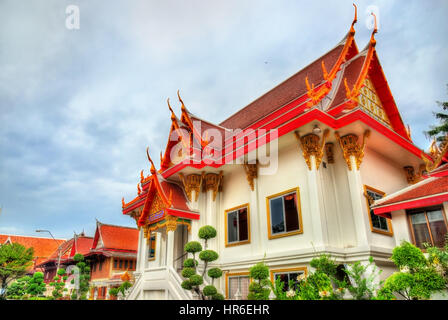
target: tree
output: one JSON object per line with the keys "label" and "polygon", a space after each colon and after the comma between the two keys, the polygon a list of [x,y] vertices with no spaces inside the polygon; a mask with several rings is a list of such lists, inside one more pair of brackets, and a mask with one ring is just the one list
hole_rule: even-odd
{"label": "tree", "polygon": [[[437,101],[438,106],[442,108],[443,111],[433,113],[437,120],[439,120],[439,124],[437,125],[430,126],[430,130],[428,130],[425,134],[430,137],[435,139],[439,142],[443,143],[448,133],[448,113],[444,112],[444,111],[448,110],[448,101],[443,102]],[[448,89],[448,84],[447,87]]]}
{"label": "tree", "polygon": [[26,293],[28,283],[31,278],[30,276],[24,276],[11,283],[7,289],[6,296],[7,294],[8,299],[21,299]]}
{"label": "tree", "polygon": [[270,287],[272,282],[269,279],[269,270],[268,266],[263,263],[265,262],[260,262],[250,268],[249,273],[251,278],[255,280],[249,286],[249,293],[247,297],[250,300],[268,300],[271,291]]}
{"label": "tree", "polygon": [[46,285],[44,282],[44,276],[42,272],[35,272],[31,278],[29,279],[26,290],[26,293],[33,297],[35,297],[42,296],[46,289]]}
{"label": "tree", "polygon": [[[79,288],[75,291],[73,291],[72,296],[71,298],[75,300],[77,299],[82,300],[86,300],[87,298],[87,294],[89,289],[90,275],[90,267],[86,261],[85,260],[83,255],[81,254],[76,254],[73,258],[76,263],[76,267],[78,268],[79,274]],[[75,270],[72,270],[72,274],[73,274]],[[73,278],[72,283],[74,283],[74,279]]]}
{"label": "tree", "polygon": [[[391,259],[400,270],[389,277],[385,282],[382,292],[387,293],[394,293],[399,295],[405,299],[410,300],[430,299],[431,295],[446,288],[446,282],[444,278],[437,269],[435,265],[428,261],[421,250],[408,242],[404,241],[400,246],[394,248]],[[430,253],[430,260],[433,253]]]}
{"label": "tree", "polygon": [[32,265],[34,257],[34,248],[26,248],[22,245],[17,243],[13,243],[11,244],[5,244],[0,246],[0,279],[1,289],[0,299],[4,299],[6,294],[6,289],[9,283],[14,280],[19,278],[26,274],[28,268]]}
{"label": "tree", "polygon": [[52,296],[54,299],[58,299],[62,298],[63,294],[63,292],[67,290],[65,287],[65,282],[67,278],[65,269],[58,269],[57,274],[53,279],[54,281],[50,283],[51,284],[49,285],[53,287]]}
{"label": "tree", "polygon": [[[212,284],[206,286],[201,289],[201,286],[205,280],[203,278],[207,271],[208,264],[218,259],[218,253],[212,250],[206,250],[208,240],[216,237],[216,229],[211,226],[205,226],[200,228],[198,234],[199,238],[204,240],[204,246],[205,250],[202,249],[202,245],[196,241],[190,241],[185,245],[184,250],[188,253],[192,254],[193,258],[186,259],[184,262],[184,267],[182,271],[182,276],[187,279],[181,283],[183,289],[192,291],[199,295],[202,300],[208,299],[217,300],[223,300],[224,298],[222,294],[218,293],[216,287],[213,285],[214,279],[218,278],[222,276],[222,271],[218,268],[211,268],[207,274],[212,280]],[[196,253],[199,253],[199,259],[203,261],[203,270],[202,275],[198,274],[198,262],[196,259]]]}

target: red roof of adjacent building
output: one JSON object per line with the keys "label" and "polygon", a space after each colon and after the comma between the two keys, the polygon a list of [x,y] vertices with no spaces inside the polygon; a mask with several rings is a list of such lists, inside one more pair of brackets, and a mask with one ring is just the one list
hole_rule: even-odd
{"label": "red roof of adjacent building", "polygon": [[[85,255],[89,252],[91,245],[93,241],[93,238],[82,235],[76,235],[75,237],[64,242],[61,246],[61,251],[62,253],[60,258],[62,263],[70,262],[77,253]],[[52,254],[46,260],[41,262],[41,264],[51,263],[49,262],[57,263],[59,256],[59,250],[57,247]]]}
{"label": "red roof of adjacent building", "polygon": [[28,248],[34,248],[34,253],[35,261],[34,265],[37,266],[50,257],[57,247],[66,241],[63,239],[43,238],[39,237],[23,236],[0,234],[0,245],[4,244],[9,241],[12,243],[18,243]]}
{"label": "red roof of adjacent building", "polygon": [[376,201],[375,202],[372,208],[375,214],[390,217],[390,212],[405,209],[417,208],[422,207],[440,204],[448,200],[448,171],[443,171],[437,170],[436,176],[432,176],[417,183]]}
{"label": "red roof of adjacent building", "polygon": [[114,251],[137,252],[138,246],[138,229],[128,227],[112,225],[108,224],[104,224],[98,221],[97,223],[97,227],[94,238],[91,248],[91,252],[104,251]]}

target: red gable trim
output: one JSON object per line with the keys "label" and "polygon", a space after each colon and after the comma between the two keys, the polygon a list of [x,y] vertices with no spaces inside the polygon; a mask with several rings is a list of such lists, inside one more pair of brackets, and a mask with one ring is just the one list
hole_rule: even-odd
{"label": "red gable trim", "polygon": [[[304,105],[302,104],[289,112],[273,120],[263,128],[267,130],[278,128],[278,138],[314,120],[318,120],[336,130],[348,125],[356,121],[360,121],[374,129],[413,154],[420,158],[422,150],[418,148],[409,141],[397,133],[376,120],[361,110],[357,109],[337,119],[318,109],[313,109],[310,111],[302,114]],[[231,153],[225,153],[219,160],[223,163],[204,163],[204,162],[189,164],[189,160],[179,163],[161,173],[165,179],[174,174],[187,167],[191,167],[200,169],[206,166],[217,168],[248,152],[252,151],[255,147],[263,145],[271,141],[272,137],[269,135],[260,141],[260,137],[253,137],[247,141],[242,137],[239,144],[240,148],[235,150]],[[430,160],[429,156],[424,153],[423,154]],[[256,139],[258,143],[252,143]],[[290,120],[294,117],[297,117],[293,120]]]}
{"label": "red gable trim", "polygon": [[200,216],[198,213],[191,212],[175,209],[168,209],[166,210],[169,215],[170,215],[182,218],[189,219],[199,220]]}
{"label": "red gable trim", "polygon": [[443,194],[433,195],[428,197],[417,199],[410,200],[375,208],[373,210],[376,215],[380,215],[391,212],[405,209],[409,209],[429,206],[444,203],[442,202],[448,201],[448,192]]}

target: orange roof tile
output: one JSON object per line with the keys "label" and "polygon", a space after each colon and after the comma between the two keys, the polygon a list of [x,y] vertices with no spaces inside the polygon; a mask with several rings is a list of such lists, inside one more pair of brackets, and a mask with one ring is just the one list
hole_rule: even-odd
{"label": "orange roof tile", "polygon": [[12,243],[18,243],[28,248],[32,247],[34,249],[35,267],[50,257],[55,250],[57,250],[58,246],[64,243],[65,239],[60,239],[46,238],[26,236],[18,236],[14,235],[0,234],[0,245],[5,243],[9,238]]}
{"label": "orange roof tile", "polygon": [[101,248],[97,248],[101,236],[102,245],[101,249],[105,250],[135,251],[136,252],[138,248],[138,229],[134,228],[105,224],[98,222],[97,224],[97,228],[91,250],[96,250]]}

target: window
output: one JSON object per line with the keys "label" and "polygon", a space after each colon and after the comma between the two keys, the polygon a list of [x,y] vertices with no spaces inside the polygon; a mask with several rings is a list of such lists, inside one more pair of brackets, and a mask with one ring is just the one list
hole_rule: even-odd
{"label": "window", "polygon": [[122,269],[123,267],[123,260],[119,260],[119,269]]}
{"label": "window", "polygon": [[92,268],[92,269],[95,273],[97,265],[97,264],[98,263],[94,262]]}
{"label": "window", "polygon": [[116,259],[114,259],[114,269],[117,269],[118,267],[118,260]]}
{"label": "window", "polygon": [[156,234],[151,234],[150,239],[149,237],[148,250],[148,260],[154,260],[155,258],[156,240]]}
{"label": "window", "polygon": [[124,269],[128,269],[128,260],[125,260],[124,265]]}
{"label": "window", "polygon": [[[284,284],[283,291],[287,291],[291,289],[295,290],[298,289],[298,286],[301,280],[299,277],[300,275],[301,277],[306,276],[307,272],[307,271],[306,267],[301,267],[297,268],[286,269],[272,270],[271,273],[271,281],[275,282],[279,277],[280,279]],[[291,281],[292,286],[293,284],[292,289],[289,285]]]}
{"label": "window", "polygon": [[432,207],[432,208],[413,210],[408,211],[414,244],[422,249],[424,243],[428,243],[434,246],[443,247],[445,238],[447,231],[447,225],[446,218],[441,207]]}
{"label": "window", "polygon": [[269,239],[298,234],[303,232],[302,225],[300,207],[299,188],[288,190],[282,193],[267,197],[268,230]]}
{"label": "window", "polygon": [[367,186],[364,186],[364,194],[366,198],[369,215],[370,222],[371,226],[371,231],[374,232],[392,236],[393,234],[391,223],[389,219],[377,215],[369,208],[373,205],[374,201],[383,198],[386,194],[383,192]]}
{"label": "window", "polygon": [[248,273],[242,274],[228,274],[226,284],[226,293],[227,299],[235,300],[235,295],[242,300],[246,300],[249,293],[249,289],[250,279]]}
{"label": "window", "polygon": [[226,228],[226,246],[230,246],[235,245],[249,243],[250,241],[250,231],[249,208],[249,204],[246,204],[235,208],[229,209],[225,211],[226,217],[225,216],[226,222],[225,226]]}
{"label": "window", "polygon": [[133,267],[133,260],[130,260],[129,263],[129,269],[131,269],[132,271]]}
{"label": "window", "polygon": [[97,270],[102,271],[103,260],[102,262],[102,259],[99,263],[99,269]]}

